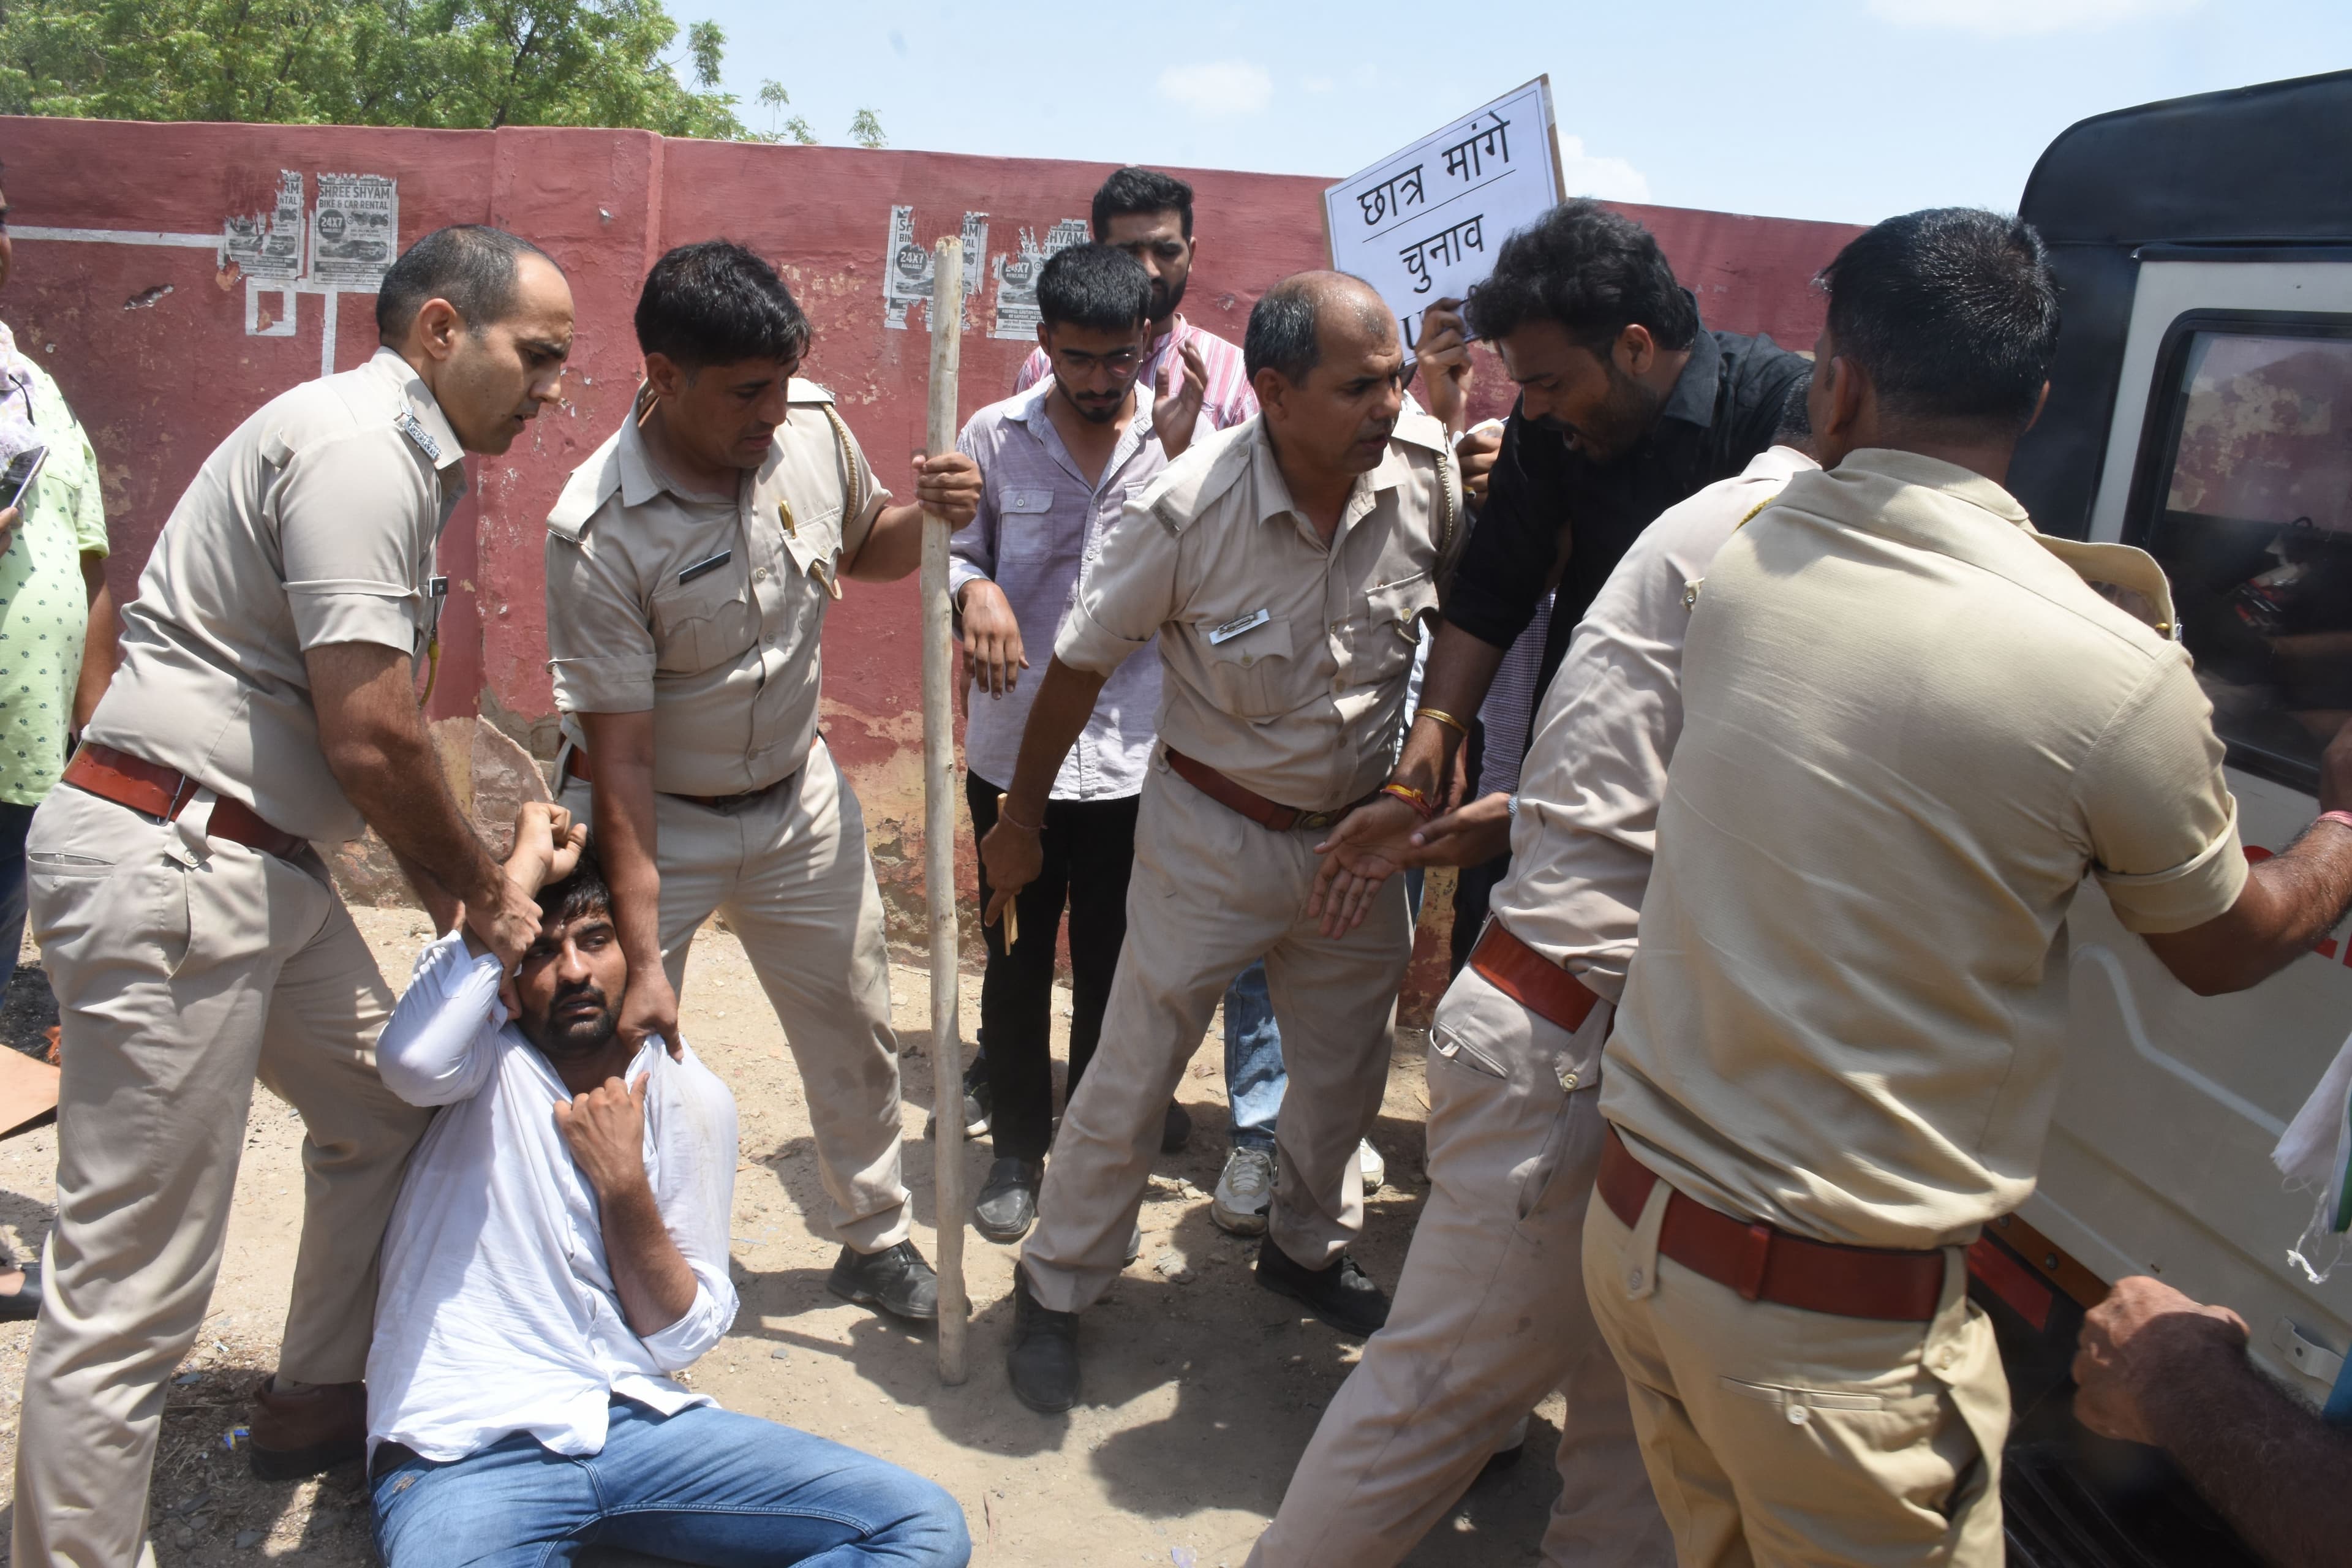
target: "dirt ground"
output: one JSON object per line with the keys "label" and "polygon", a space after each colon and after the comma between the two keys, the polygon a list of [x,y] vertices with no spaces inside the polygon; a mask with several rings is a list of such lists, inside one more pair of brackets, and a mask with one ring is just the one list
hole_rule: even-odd
{"label": "dirt ground", "polygon": [[[838,1246],[822,1235],[823,1205],[801,1086],[779,1026],[733,938],[714,928],[697,942],[683,1002],[682,1029],[739,1098],[742,1146],[732,1236],[743,1307],[731,1335],[688,1375],[727,1407],[791,1424],[877,1454],[940,1481],[965,1507],[979,1563],[1240,1565],[1358,1349],[1254,1281],[1255,1246],[1215,1229],[1208,1207],[1225,1149],[1220,1034],[1213,1025],[1179,1093],[1196,1124],[1189,1150],[1159,1158],[1142,1215],[1143,1254],[1085,1323],[1083,1404],[1065,1416],[1038,1416],[1014,1402],[1003,1373],[1014,1250],[966,1233],[967,1279],[974,1305],[968,1383],[943,1386],[931,1338],[834,1300],[823,1283]],[[301,1205],[299,1121],[284,1104],[257,1090],[221,1279],[198,1342],[170,1390],[152,1494],[153,1541],[162,1568],[262,1561],[342,1568],[376,1563],[358,1465],[295,1485],[256,1482],[236,1447],[249,1391],[275,1363]],[[1539,1410],[1524,1463],[1481,1481],[1408,1561],[1421,1568],[1532,1563],[1557,1480],[1548,1462],[1559,1413],[1557,1398]],[[1375,1142],[1388,1161],[1389,1185],[1370,1199],[1360,1260],[1382,1285],[1393,1286],[1423,1194],[1422,1036],[1402,1033]],[[920,1134],[932,1095],[926,975],[901,966],[892,973],[897,1020],[905,1047],[906,1177],[916,1193],[915,1239],[937,1258],[932,1149]],[[0,1239],[21,1255],[37,1253],[50,1220],[56,1133],[45,1129],[0,1143]],[[7,1322],[0,1332],[0,1521],[6,1519],[28,1325]],[[425,931],[413,910],[354,910],[387,976],[404,977]],[[19,982],[0,1026],[47,1021]],[[985,1140],[966,1149],[969,1190],[986,1170]],[[977,985],[966,980],[963,1028],[976,1031]]]}

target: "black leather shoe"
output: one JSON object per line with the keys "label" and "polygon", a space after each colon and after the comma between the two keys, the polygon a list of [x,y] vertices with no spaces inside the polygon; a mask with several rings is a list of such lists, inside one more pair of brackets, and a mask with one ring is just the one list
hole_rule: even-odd
{"label": "black leather shoe", "polygon": [[1172,1100],[1168,1108],[1164,1121],[1161,1152],[1171,1153],[1181,1152],[1187,1145],[1192,1132],[1192,1123],[1188,1112]]}
{"label": "black leather shoe", "polygon": [[24,1278],[19,1289],[15,1292],[0,1297],[0,1321],[32,1321],[37,1317],[43,1300],[40,1267],[39,1263],[27,1261],[13,1266],[22,1269]]}
{"label": "black leather shoe", "polygon": [[974,1227],[983,1237],[1002,1244],[1020,1241],[1033,1226],[1036,1214],[1036,1202],[1043,1173],[1043,1163],[1002,1156],[994,1160],[972,1211]]}
{"label": "black leather shoe", "polygon": [[1318,1319],[1344,1334],[1367,1337],[1385,1325],[1390,1310],[1390,1300],[1344,1251],[1337,1262],[1320,1270],[1308,1269],[1286,1256],[1269,1236],[1263,1241],[1255,1269],[1257,1281],[1266,1289],[1299,1300]]}
{"label": "black leather shoe", "polygon": [[271,1482],[298,1479],[362,1457],[366,1435],[366,1390],[363,1383],[313,1385],[291,1392],[278,1390],[273,1374],[255,1392],[247,1447],[249,1468],[256,1478]]}
{"label": "black leather shoe", "polygon": [[1046,1415],[1067,1412],[1076,1402],[1079,1374],[1077,1345],[1078,1313],[1047,1310],[1034,1299],[1024,1275],[1016,1268],[1013,1334],[1006,1360],[1009,1378],[1014,1395],[1028,1408]]}
{"label": "black leather shoe", "polygon": [[827,1284],[832,1293],[854,1303],[876,1307],[894,1316],[915,1322],[934,1322],[938,1314],[938,1282],[936,1273],[910,1239],[878,1252],[863,1256],[845,1245],[832,1269]]}

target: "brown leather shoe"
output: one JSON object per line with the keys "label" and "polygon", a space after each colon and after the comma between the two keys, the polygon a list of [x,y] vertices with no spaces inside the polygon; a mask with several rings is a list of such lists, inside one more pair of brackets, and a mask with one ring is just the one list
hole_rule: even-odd
{"label": "brown leather shoe", "polygon": [[310,1386],[295,1393],[278,1390],[273,1375],[256,1391],[249,1426],[248,1457],[252,1473],[258,1479],[274,1481],[301,1479],[363,1456],[366,1434],[366,1393],[363,1382]]}

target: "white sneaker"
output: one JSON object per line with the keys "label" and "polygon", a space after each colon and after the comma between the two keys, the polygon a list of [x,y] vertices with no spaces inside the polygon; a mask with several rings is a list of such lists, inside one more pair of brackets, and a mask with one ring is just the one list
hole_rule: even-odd
{"label": "white sneaker", "polygon": [[1238,1236],[1261,1236],[1266,1231],[1271,1195],[1276,1179],[1272,1153],[1248,1146],[1234,1148],[1223,1170],[1213,1197],[1211,1218],[1221,1229]]}
{"label": "white sneaker", "polygon": [[1366,1139],[1360,1142],[1357,1157],[1361,1175],[1362,1191],[1368,1194],[1380,1189],[1385,1183],[1385,1164],[1383,1157]]}

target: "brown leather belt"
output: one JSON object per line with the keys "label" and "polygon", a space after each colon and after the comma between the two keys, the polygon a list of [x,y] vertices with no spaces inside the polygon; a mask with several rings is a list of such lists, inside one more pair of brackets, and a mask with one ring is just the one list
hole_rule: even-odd
{"label": "brown leather belt", "polygon": [[[203,785],[182,773],[109,747],[87,742],[79,747],[63,772],[62,782],[161,821],[176,820]],[[306,840],[276,827],[242,803],[226,796],[215,796],[206,837],[226,839],[284,859],[295,859],[310,848]]]}
{"label": "brown leather belt", "polygon": [[[1942,1302],[1947,1269],[1945,1251],[1907,1251],[1832,1245],[1793,1236],[1765,1224],[1741,1221],[1674,1192],[1667,1201],[1657,1252],[1752,1300],[1763,1300],[1827,1314],[1896,1321],[1927,1321],[1934,1319]],[[1596,1184],[1611,1212],[1630,1227],[1637,1225],[1657,1175],[1629,1153],[1613,1126],[1608,1131]]]}
{"label": "brown leather belt", "polygon": [[1600,998],[1570,973],[1555,964],[1507,931],[1498,920],[1490,919],[1474,948],[1467,963],[1498,990],[1542,1017],[1572,1033],[1583,1025]]}
{"label": "brown leather belt", "polygon": [[1171,771],[1213,800],[1270,831],[1283,832],[1294,829],[1319,829],[1332,826],[1352,811],[1379,797],[1378,790],[1340,808],[1320,811],[1304,811],[1276,803],[1244,787],[1216,770],[1170,747],[1164,752]]}
{"label": "brown leather belt", "polygon": [[[661,792],[718,812],[733,810],[763,797],[797,775],[790,774],[765,786],[728,795],[699,795],[681,794],[677,792]],[[564,771],[568,777],[593,784],[584,748],[574,745],[567,752]]]}

